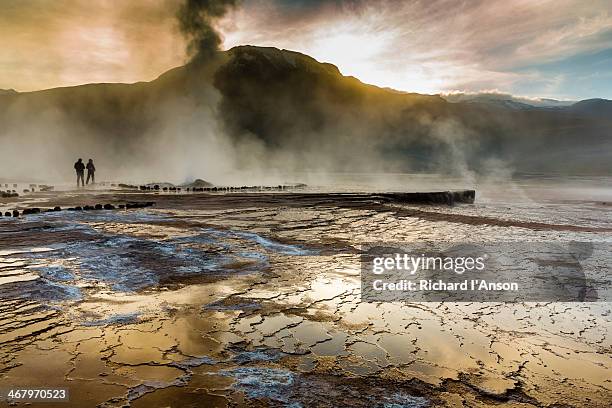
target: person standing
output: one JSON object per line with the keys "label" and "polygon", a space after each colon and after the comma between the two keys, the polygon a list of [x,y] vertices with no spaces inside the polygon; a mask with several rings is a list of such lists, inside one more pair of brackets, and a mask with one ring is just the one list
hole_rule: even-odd
{"label": "person standing", "polygon": [[82,186],[84,186],[84,172],[85,166],[83,163],[81,158],[79,158],[77,162],[74,165],[74,169],[76,170],[77,178],[77,187],[79,187],[79,182],[80,180]]}
{"label": "person standing", "polygon": [[87,169],[87,177],[86,184],[89,184],[90,177],[92,181],[92,184],[95,184],[95,170],[96,170],[92,159],[89,159],[86,167]]}

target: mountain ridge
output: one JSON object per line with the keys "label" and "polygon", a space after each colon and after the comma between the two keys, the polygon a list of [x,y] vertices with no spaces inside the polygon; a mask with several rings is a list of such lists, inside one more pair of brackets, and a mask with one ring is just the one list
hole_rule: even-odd
{"label": "mountain ridge", "polygon": [[[612,100],[601,98],[590,98],[578,100],[561,100],[550,98],[534,98],[518,97],[511,94],[499,92],[473,92],[469,93],[461,92],[453,92],[446,94],[442,93],[434,94],[424,94],[387,87],[381,87],[377,85],[364,82],[356,77],[342,74],[337,66],[331,63],[319,61],[309,55],[296,51],[274,47],[263,47],[252,45],[240,45],[223,52],[228,53],[238,50],[249,48],[270,53],[276,53],[283,56],[290,55],[304,57],[319,65],[327,67],[335,74],[341,75],[346,78],[355,79],[364,85],[399,94],[431,96],[438,96],[450,103],[465,102],[515,102],[519,105],[531,106],[535,108],[566,107],[589,101],[612,102]],[[124,82],[95,82],[75,85],[59,86],[55,87],[29,91],[17,91],[14,89],[0,89],[0,95],[5,94],[11,95],[18,94],[26,94],[50,91],[58,89],[65,89],[96,85],[127,85],[144,84],[154,82],[172,72],[183,69],[190,64],[187,64],[174,67],[167,70],[158,75],[155,79],[148,81]]]}
{"label": "mountain ridge", "polygon": [[[179,150],[180,144],[191,144],[194,151],[212,150],[211,138],[203,135],[213,131],[220,133],[234,165],[247,167],[256,163],[295,170],[318,169],[333,171],[399,171],[488,172],[500,162],[510,171],[604,173],[609,174],[610,130],[612,123],[607,115],[610,101],[600,100],[549,108],[464,101],[450,102],[440,95],[427,95],[391,90],[364,83],[356,78],[342,75],[338,68],[301,53],[269,47],[241,46],[216,54],[208,60],[193,62],[168,70],[149,82],[88,84],[22,93],[0,94],[0,140],[20,140],[23,152],[42,144],[59,146],[50,152],[60,160],[80,154],[73,141],[77,140],[97,156],[117,158],[117,172],[131,164],[139,168],[147,166],[146,157],[161,149]],[[593,156],[593,151],[603,152],[601,156]]]}

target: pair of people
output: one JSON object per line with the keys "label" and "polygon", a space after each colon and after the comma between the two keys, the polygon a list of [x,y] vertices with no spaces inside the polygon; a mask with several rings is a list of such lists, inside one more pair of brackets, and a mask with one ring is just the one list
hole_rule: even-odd
{"label": "pair of people", "polygon": [[79,187],[79,181],[83,187],[85,185],[84,178],[84,170],[87,169],[87,179],[86,183],[89,184],[90,178],[93,185],[95,182],[95,167],[92,159],[89,160],[86,166],[80,157],[77,162],[74,164],[74,168],[77,174],[77,187]]}

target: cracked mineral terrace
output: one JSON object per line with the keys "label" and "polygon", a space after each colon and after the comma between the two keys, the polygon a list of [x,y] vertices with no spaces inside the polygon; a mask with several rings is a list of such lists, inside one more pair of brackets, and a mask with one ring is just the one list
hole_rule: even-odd
{"label": "cracked mineral terrace", "polygon": [[[453,207],[419,206],[390,201],[379,195],[277,194],[240,194],[156,195],[156,206],[144,209],[58,212],[34,214],[18,218],[0,217],[0,381],[3,387],[68,387],[70,402],[45,403],[44,407],[168,407],[268,406],[275,407],[506,407],[605,407],[612,399],[610,303],[365,303],[360,300],[359,246],[373,240],[393,242],[484,240],[525,241],[538,240],[612,242],[610,211],[596,203],[527,203],[511,208],[487,203]],[[98,190],[94,193],[54,192],[0,201],[1,210],[36,206],[46,208],[152,200],[149,194]]]}

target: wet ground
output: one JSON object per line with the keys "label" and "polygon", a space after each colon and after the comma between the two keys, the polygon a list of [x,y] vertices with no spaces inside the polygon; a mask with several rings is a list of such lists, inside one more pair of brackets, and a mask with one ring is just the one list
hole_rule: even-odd
{"label": "wet ground", "polygon": [[0,381],[3,386],[69,388],[70,403],[47,403],[43,406],[155,407],[159,406],[366,407],[490,406],[535,407],[607,407],[612,400],[611,303],[367,303],[360,300],[359,245],[374,241],[401,242],[463,242],[472,240],[612,242],[612,220],[608,206],[595,202],[521,204],[515,207],[489,203],[452,207],[410,206],[382,202],[368,195],[336,196],[300,194],[156,195],[99,191],[95,193],[48,193],[3,202],[3,208],[33,206],[46,207],[156,200],[156,207],[146,209],[48,213],[18,218],[0,218]]}

